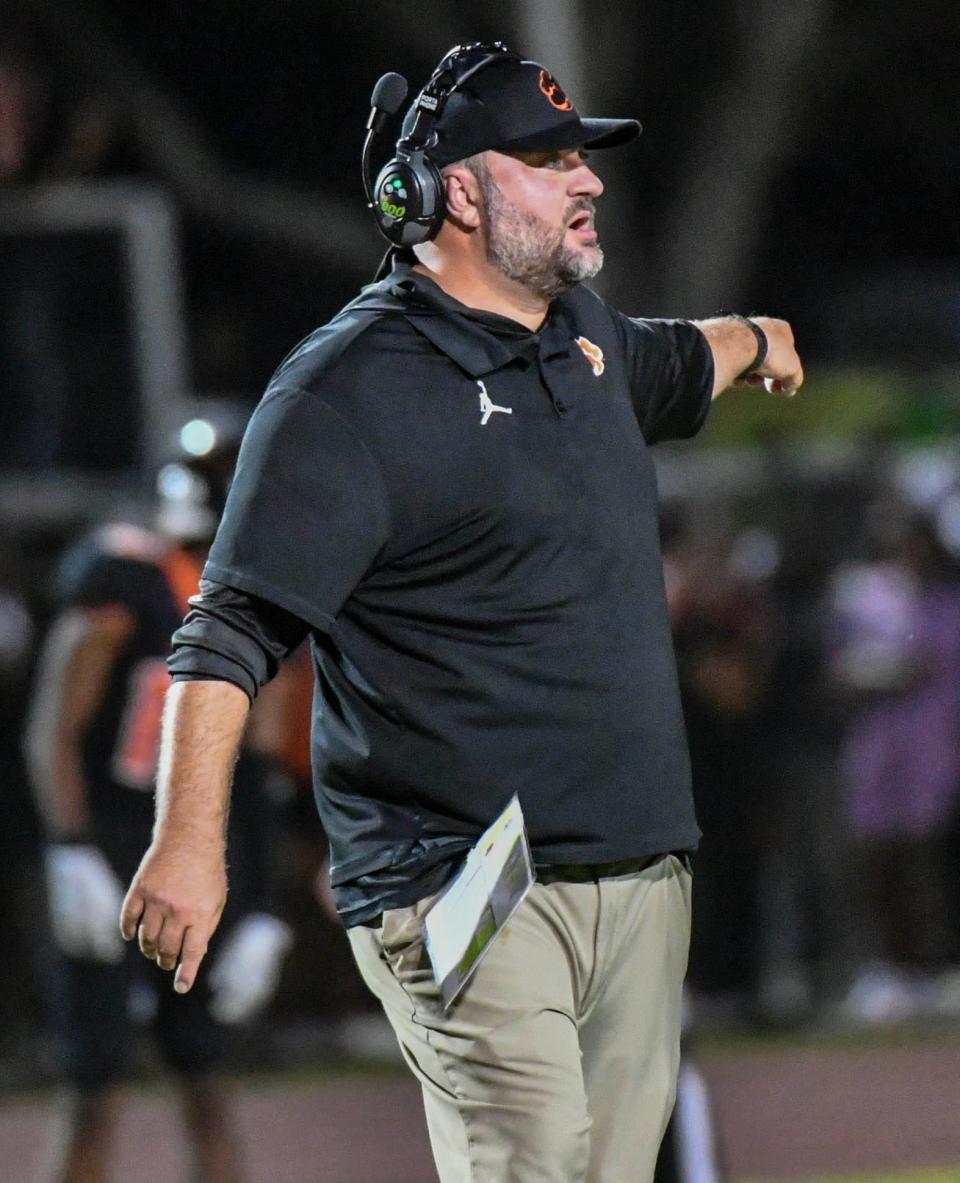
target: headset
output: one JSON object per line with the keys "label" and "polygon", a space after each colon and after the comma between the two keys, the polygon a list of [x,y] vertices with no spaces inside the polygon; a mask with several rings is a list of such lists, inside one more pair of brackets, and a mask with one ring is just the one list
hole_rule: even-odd
{"label": "headset", "polygon": [[372,143],[389,116],[394,115],[407,95],[407,83],[399,74],[391,73],[380,78],[373,91],[362,156],[362,172],[368,207],[372,212],[380,232],[394,246],[409,247],[432,240],[439,232],[445,216],[445,188],[439,170],[428,155],[437,142],[434,129],[450,96],[478,72],[505,55],[515,57],[502,42],[477,42],[455,47],[444,57],[419,95],[411,112],[412,120],[409,132],[397,142],[394,155],[380,171],[371,186],[369,160]]}

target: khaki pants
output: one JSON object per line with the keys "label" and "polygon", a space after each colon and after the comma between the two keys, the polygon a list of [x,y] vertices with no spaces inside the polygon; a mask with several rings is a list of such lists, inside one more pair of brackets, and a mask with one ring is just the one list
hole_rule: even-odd
{"label": "khaki pants", "polygon": [[364,980],[384,1006],[407,1061],[422,1087],[431,1142],[441,1183],[650,1183],[663,1133],[674,1102],[679,1055],[681,987],[689,945],[691,876],[681,860],[671,854],[640,870],[616,875],[601,867],[575,881],[538,882],[488,952],[460,998],[444,1013],[424,949],[421,919],[435,897],[384,914],[381,928],[358,926],[348,932]]}

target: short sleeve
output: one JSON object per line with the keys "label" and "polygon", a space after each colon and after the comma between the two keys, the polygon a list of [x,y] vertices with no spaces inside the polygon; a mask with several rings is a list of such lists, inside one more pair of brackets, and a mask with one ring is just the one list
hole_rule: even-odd
{"label": "short sleeve", "polygon": [[713,355],[705,336],[692,322],[684,320],[633,319],[617,313],[621,331],[625,338],[632,401],[643,436],[648,444],[671,439],[687,438],[695,434],[703,424],[710,406],[714,378]]}
{"label": "short sleeve", "polygon": [[389,535],[389,512],[385,488],[374,458],[351,425],[321,397],[296,387],[270,390],[255,411],[246,431],[224,513],[203,576],[262,598],[327,631],[341,607],[375,559]]}

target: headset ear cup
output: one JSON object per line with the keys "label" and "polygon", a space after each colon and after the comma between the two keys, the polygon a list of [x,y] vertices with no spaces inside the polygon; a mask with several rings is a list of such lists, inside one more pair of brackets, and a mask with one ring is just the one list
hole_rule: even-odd
{"label": "headset ear cup", "polygon": [[445,213],[445,188],[438,169],[419,151],[412,151],[407,160],[397,156],[382,168],[375,182],[373,212],[379,229],[386,239],[394,245],[410,247],[434,238],[442,225]]}
{"label": "headset ear cup", "polygon": [[[394,157],[379,173],[371,193],[369,188],[368,159],[369,147],[380,117],[387,110],[374,104],[364,145],[362,164],[365,190],[380,232],[393,246],[410,247],[434,239],[443,225],[446,211],[446,190],[440,171],[425,154],[437,144],[435,126],[450,95],[480,70],[504,55],[521,60],[500,42],[488,43],[476,42],[454,48],[444,57],[404,119],[401,138],[397,143]],[[460,58],[480,51],[482,58],[461,72],[457,65]],[[382,97],[379,82],[374,96]]]}

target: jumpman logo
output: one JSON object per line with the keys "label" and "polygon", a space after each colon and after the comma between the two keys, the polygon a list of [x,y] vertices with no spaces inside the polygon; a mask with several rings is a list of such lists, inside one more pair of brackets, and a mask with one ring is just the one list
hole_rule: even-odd
{"label": "jumpman logo", "polygon": [[482,413],[481,426],[485,426],[494,412],[499,412],[508,414],[512,414],[512,408],[501,406],[494,404],[490,398],[483,382],[477,379],[477,384],[480,389],[480,408]]}

